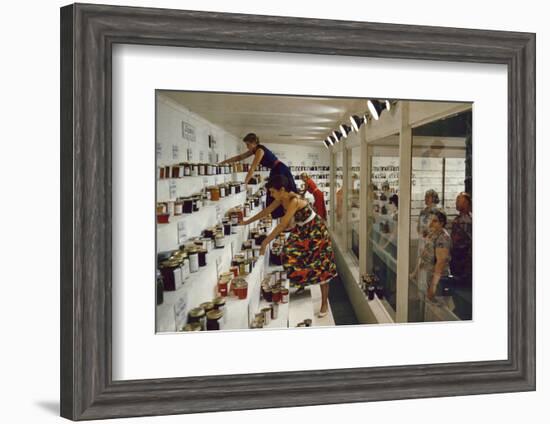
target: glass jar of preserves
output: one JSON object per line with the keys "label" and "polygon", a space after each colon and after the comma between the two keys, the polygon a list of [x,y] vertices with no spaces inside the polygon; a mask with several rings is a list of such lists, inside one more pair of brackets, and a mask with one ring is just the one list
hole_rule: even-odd
{"label": "glass jar of preserves", "polygon": [[191,273],[195,273],[198,272],[199,268],[199,259],[198,250],[195,248],[190,248],[187,252],[189,260],[189,264],[190,270]]}
{"label": "glass jar of preserves", "polygon": [[287,288],[283,288],[279,291],[281,291],[281,303],[285,304],[288,303],[289,299],[289,291]]}
{"label": "glass jar of preserves", "polygon": [[261,311],[264,315],[264,319],[265,325],[269,325],[269,324],[271,320],[271,307],[265,307],[261,309]]}
{"label": "glass jar of preserves", "polygon": [[206,313],[203,308],[199,307],[198,307],[191,309],[188,314],[188,323],[200,323],[201,327],[202,330],[206,330]]}
{"label": "glass jar of preserves", "polygon": [[180,270],[181,262],[177,259],[171,258],[160,263],[160,271],[162,275],[164,286],[163,284],[164,291],[174,291],[182,285],[181,268]]}
{"label": "glass jar of preserves", "polygon": [[220,197],[220,192],[219,187],[216,186],[212,186],[208,188],[211,198],[212,201],[219,201]]}
{"label": "glass jar of preserves", "polygon": [[198,251],[198,255],[199,267],[205,267],[207,264],[207,250],[203,248],[199,248]]}
{"label": "glass jar of preserves", "polygon": [[221,297],[225,297],[228,295],[229,291],[229,280],[223,279],[218,280],[217,291]]}
{"label": "glass jar of preserves", "polygon": [[232,230],[232,226],[231,222],[226,222],[223,224],[224,230],[224,234],[227,235],[231,235]]}
{"label": "glass jar of preserves", "polygon": [[191,176],[191,168],[189,163],[183,163],[183,171],[184,169],[183,175],[186,176]]}
{"label": "glass jar of preserves", "polygon": [[190,197],[186,197],[181,199],[183,203],[183,213],[185,214],[189,214],[193,213],[193,199]]}
{"label": "glass jar of preserves", "polygon": [[219,310],[212,310],[208,312],[207,313],[207,322],[206,326],[208,331],[216,330],[220,330],[222,329],[221,324],[221,319],[223,315],[223,312]]}
{"label": "glass jar of preserves", "polygon": [[281,301],[281,290],[278,288],[273,288],[272,291],[272,301],[275,303],[280,303]]}
{"label": "glass jar of preserves", "polygon": [[216,310],[220,310],[225,316],[226,310],[226,301],[224,297],[217,297],[213,299],[214,309]]}
{"label": "glass jar of preserves", "polygon": [[272,288],[268,286],[265,286],[263,291],[264,299],[268,302],[272,302],[273,300],[272,292]]}
{"label": "glass jar of preserves", "polygon": [[196,177],[198,176],[199,168],[198,164],[190,164],[191,168],[191,176]]}
{"label": "glass jar of preserves", "polygon": [[177,216],[182,214],[183,212],[183,200],[179,199],[178,198],[175,202],[174,207],[174,215]]}
{"label": "glass jar of preserves", "polygon": [[226,197],[226,186],[224,185],[220,185],[219,188],[220,194],[220,198],[222,198]]}
{"label": "glass jar of preserves", "polygon": [[182,329],[182,331],[188,332],[201,331],[203,330],[202,326],[200,322],[194,322],[192,323],[187,323]]}
{"label": "glass jar of preserves", "polygon": [[219,232],[218,232],[215,237],[215,247],[219,249],[220,248],[224,248],[224,241],[225,241],[223,233]]}

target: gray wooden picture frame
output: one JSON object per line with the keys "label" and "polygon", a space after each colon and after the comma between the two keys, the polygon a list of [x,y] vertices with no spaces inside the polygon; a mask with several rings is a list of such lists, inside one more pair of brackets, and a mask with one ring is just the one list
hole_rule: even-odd
{"label": "gray wooden picture frame", "polygon": [[[535,34],[524,33],[342,21],[79,4],[74,4],[61,9],[61,392],[61,416],[75,420],[267,408],[535,390]],[[116,43],[371,57],[506,64],[508,73],[508,359],[492,361],[233,375],[126,381],[112,381],[111,338],[112,231],[111,51]]]}

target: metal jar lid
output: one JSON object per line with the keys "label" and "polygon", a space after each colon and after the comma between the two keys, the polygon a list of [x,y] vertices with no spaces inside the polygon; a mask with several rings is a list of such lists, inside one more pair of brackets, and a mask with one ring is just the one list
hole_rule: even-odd
{"label": "metal jar lid", "polygon": [[211,302],[204,302],[200,304],[200,307],[204,309],[207,313],[213,309],[214,309],[214,304]]}
{"label": "metal jar lid", "polygon": [[214,309],[209,311],[208,311],[206,315],[208,320],[219,320],[223,315],[223,311]]}
{"label": "metal jar lid", "polygon": [[198,307],[191,309],[189,313],[189,316],[195,318],[200,318],[204,316],[205,314],[205,310],[201,307]]}
{"label": "metal jar lid", "polygon": [[213,299],[212,303],[216,306],[218,306],[225,305],[226,301],[225,298],[221,297],[217,297]]}

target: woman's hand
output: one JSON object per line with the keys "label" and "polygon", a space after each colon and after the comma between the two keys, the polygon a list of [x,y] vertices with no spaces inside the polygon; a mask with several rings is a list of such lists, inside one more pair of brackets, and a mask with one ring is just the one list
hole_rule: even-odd
{"label": "woman's hand", "polygon": [[264,255],[267,248],[269,244],[266,240],[264,240],[261,245],[260,250],[260,255]]}

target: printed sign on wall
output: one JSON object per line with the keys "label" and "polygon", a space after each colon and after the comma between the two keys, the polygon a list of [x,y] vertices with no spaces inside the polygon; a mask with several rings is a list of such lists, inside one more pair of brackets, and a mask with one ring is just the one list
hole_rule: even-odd
{"label": "printed sign on wall", "polygon": [[169,180],[169,198],[172,199],[176,199],[177,195],[177,186],[176,181],[172,180]]}
{"label": "printed sign on wall", "polygon": [[184,121],[182,121],[182,134],[183,138],[192,142],[196,142],[196,135],[194,126]]}
{"label": "printed sign on wall", "polygon": [[156,143],[156,159],[159,160],[160,160],[162,153],[162,144],[160,143]]}
{"label": "printed sign on wall", "polygon": [[175,327],[176,325],[175,331],[181,331],[183,327],[187,323],[188,307],[188,302],[187,295],[185,294],[178,299],[174,305],[175,323]]}
{"label": "printed sign on wall", "polygon": [[172,146],[172,159],[177,160],[179,157],[179,146],[175,144],[173,145]]}
{"label": "printed sign on wall", "polygon": [[178,224],[178,244],[180,245],[184,244],[188,237],[187,232],[186,222],[184,221],[179,221]]}

